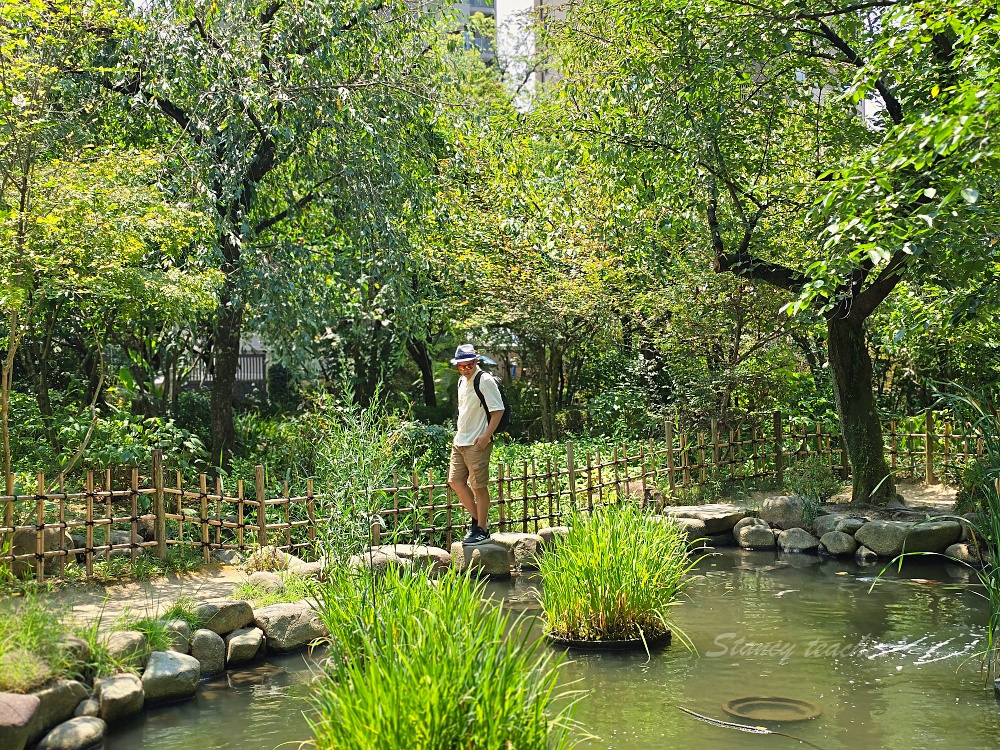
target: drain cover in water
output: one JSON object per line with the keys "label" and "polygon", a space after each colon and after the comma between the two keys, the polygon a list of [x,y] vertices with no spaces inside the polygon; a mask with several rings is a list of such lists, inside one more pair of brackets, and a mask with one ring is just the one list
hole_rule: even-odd
{"label": "drain cover in water", "polygon": [[744,719],[782,722],[806,720],[815,718],[821,714],[821,707],[805,701],[787,697],[774,696],[772,697],[746,697],[732,700],[724,703],[722,707],[727,713]]}

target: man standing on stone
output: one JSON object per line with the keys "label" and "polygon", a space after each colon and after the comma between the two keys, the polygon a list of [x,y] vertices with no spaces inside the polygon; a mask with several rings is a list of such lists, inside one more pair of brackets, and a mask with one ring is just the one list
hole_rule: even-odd
{"label": "man standing on stone", "polygon": [[[463,544],[478,544],[488,539],[488,513],[491,500],[488,487],[490,461],[493,435],[504,413],[504,405],[497,383],[493,376],[479,369],[478,356],[472,344],[459,345],[451,363],[457,366],[461,375],[458,384],[458,421],[450,459],[448,482],[463,506],[472,515],[472,530],[463,540]],[[475,390],[476,379],[486,407]]]}

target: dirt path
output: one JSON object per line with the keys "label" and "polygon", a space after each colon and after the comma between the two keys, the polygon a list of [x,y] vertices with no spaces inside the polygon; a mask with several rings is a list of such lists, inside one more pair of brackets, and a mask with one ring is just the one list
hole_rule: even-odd
{"label": "dirt path", "polygon": [[149,581],[118,584],[92,584],[60,590],[46,596],[46,602],[55,611],[69,612],[68,619],[81,624],[99,620],[108,625],[123,617],[135,618],[156,617],[181,598],[203,600],[214,598],[228,598],[234,588],[246,578],[246,574],[237,568],[218,564],[209,564],[192,573],[169,575]]}

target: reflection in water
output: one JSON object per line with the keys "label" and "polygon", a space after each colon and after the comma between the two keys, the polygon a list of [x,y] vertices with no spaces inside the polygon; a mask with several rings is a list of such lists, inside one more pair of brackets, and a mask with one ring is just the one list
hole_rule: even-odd
{"label": "reflection in water", "polygon": [[[700,562],[686,598],[673,612],[676,623],[691,639],[698,654],[687,651],[676,639],[672,647],[653,654],[569,653],[563,668],[564,681],[585,692],[575,716],[596,737],[582,747],[657,750],[719,746],[730,748],[794,747],[794,741],[778,735],[759,736],[711,725],[683,713],[681,706],[711,718],[732,719],[721,709],[725,702],[747,696],[787,696],[819,705],[823,714],[811,721],[769,725],[772,730],[793,735],[827,750],[863,748],[923,748],[946,743],[950,750],[993,747],[1000,732],[1000,708],[977,670],[987,612],[967,573],[957,566],[914,560],[899,574],[893,568],[871,588],[881,566],[863,568],[850,561],[830,561],[807,556],[728,550]],[[297,743],[310,737],[306,718],[311,674],[303,655],[287,657],[205,684],[196,699],[180,706],[155,709],[111,737],[108,750],[238,747],[242,750],[270,750],[285,742]],[[538,607],[533,591],[540,583],[526,576],[488,586],[491,597],[513,612],[530,617]]]}

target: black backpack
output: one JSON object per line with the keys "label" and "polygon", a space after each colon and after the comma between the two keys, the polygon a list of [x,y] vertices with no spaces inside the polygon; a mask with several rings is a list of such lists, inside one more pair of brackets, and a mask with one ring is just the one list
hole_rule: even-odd
{"label": "black backpack", "polygon": [[[510,424],[511,408],[504,388],[499,379],[491,375],[490,376],[496,383],[501,397],[504,409],[503,414],[497,427],[495,433],[507,432]],[[480,387],[480,381],[485,372],[481,370],[475,377],[473,382],[474,388],[482,406],[487,413],[487,418],[489,419],[490,412],[485,398]]]}

